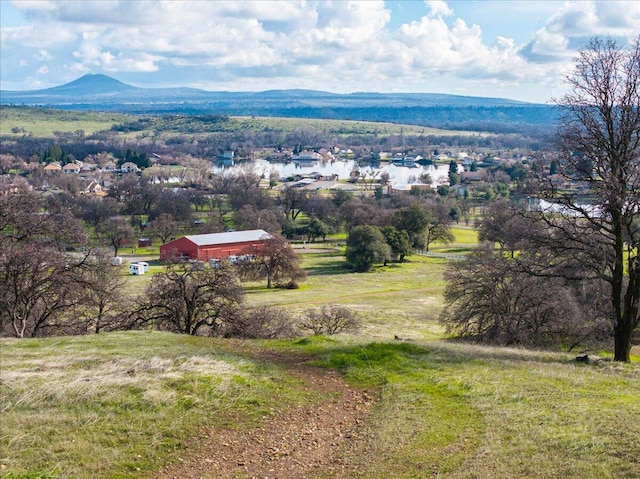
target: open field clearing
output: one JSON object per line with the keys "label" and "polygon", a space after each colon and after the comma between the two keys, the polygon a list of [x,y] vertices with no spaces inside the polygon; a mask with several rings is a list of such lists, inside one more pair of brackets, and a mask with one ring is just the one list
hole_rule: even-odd
{"label": "open field clearing", "polygon": [[390,265],[386,267],[380,267],[369,273],[355,274],[346,268],[344,256],[334,253],[303,253],[303,266],[309,275],[299,289],[278,291],[265,289],[263,282],[255,283],[250,287],[246,298],[248,306],[271,305],[285,308],[291,312],[300,312],[326,304],[338,304],[352,309],[360,314],[363,319],[362,335],[370,338],[391,339],[396,335],[416,339],[430,339],[442,337],[443,331],[437,322],[441,307],[441,294],[443,286],[442,273],[446,263],[441,259],[412,256],[407,263]]}
{"label": "open field clearing", "polygon": [[474,136],[483,137],[489,134],[470,131],[454,130],[447,130],[413,125],[379,122],[373,122],[345,120],[310,119],[267,117],[232,117],[243,125],[244,129],[259,130],[271,129],[277,131],[289,132],[301,127],[323,131],[331,134],[344,135],[362,135],[373,134],[383,136],[393,135],[426,136],[432,135],[437,136]]}
{"label": "open field clearing", "polygon": [[[407,478],[411,477],[486,478],[636,478],[640,465],[637,453],[640,435],[640,370],[637,365],[619,365],[604,361],[590,365],[575,364],[571,355],[455,344],[442,341],[414,342],[369,342],[364,338],[311,339],[254,343],[183,337],[159,332],[134,332],[75,338],[36,340],[2,340],[2,464],[4,477],[156,477],[153,472],[168,462],[188,461],[192,448],[215,464],[224,449],[202,450],[197,447],[201,435],[246,430],[256,435],[255,426],[293,405],[311,408],[329,400],[266,357],[259,358],[251,352],[262,346],[283,356],[307,357],[317,366],[340,371],[351,385],[371,391],[379,398],[353,440],[329,452],[350,467],[340,476],[312,470],[306,477]],[[252,477],[240,475],[219,476],[213,465],[205,477]]]}
{"label": "open field clearing", "polygon": [[55,137],[55,132],[73,133],[81,130],[84,135],[90,135],[98,131],[110,129],[112,125],[129,120],[129,115],[114,113],[77,112],[73,111],[55,110],[40,108],[20,108],[3,106],[0,110],[0,135],[18,136],[29,135],[36,137],[51,138]]}
{"label": "open field clearing", "polygon": [[70,478],[139,477],[139,471],[151,471],[169,454],[184,447],[200,428],[207,425],[242,427],[252,424],[276,406],[307,400],[294,379],[273,368],[222,351],[219,341],[160,333],[133,332],[121,334],[37,340],[3,340],[1,385],[2,403],[2,468],[7,477],[66,477]]}

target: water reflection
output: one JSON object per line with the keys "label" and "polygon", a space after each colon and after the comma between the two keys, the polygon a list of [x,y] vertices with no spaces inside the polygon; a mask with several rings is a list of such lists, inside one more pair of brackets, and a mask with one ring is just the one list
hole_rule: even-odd
{"label": "water reflection", "polygon": [[366,163],[359,163],[354,160],[312,161],[272,162],[264,160],[253,160],[245,162],[237,162],[232,166],[226,166],[220,163],[213,167],[215,172],[226,171],[250,167],[259,174],[264,174],[267,178],[272,171],[276,171],[281,178],[291,177],[295,175],[300,175],[304,176],[316,172],[326,176],[337,174],[340,180],[348,179],[353,170],[357,169],[361,172],[377,173],[376,179],[385,171],[389,174],[391,184],[403,184],[418,183],[417,178],[424,174],[430,175],[433,186],[448,184],[449,164],[437,164],[421,165],[417,163],[413,163],[409,166],[378,162]]}

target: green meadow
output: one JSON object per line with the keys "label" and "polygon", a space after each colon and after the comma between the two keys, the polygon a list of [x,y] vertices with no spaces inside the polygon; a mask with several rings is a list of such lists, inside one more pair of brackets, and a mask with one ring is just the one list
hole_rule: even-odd
{"label": "green meadow", "polygon": [[56,136],[56,132],[73,133],[82,131],[84,135],[89,135],[101,130],[109,130],[112,125],[128,120],[130,116],[116,113],[82,112],[57,110],[42,108],[13,107],[1,106],[0,111],[0,135],[12,137],[31,136],[41,138],[52,138]]}

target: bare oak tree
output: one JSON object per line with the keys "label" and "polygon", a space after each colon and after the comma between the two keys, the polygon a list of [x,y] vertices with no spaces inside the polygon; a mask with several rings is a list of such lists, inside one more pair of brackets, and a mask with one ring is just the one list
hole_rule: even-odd
{"label": "bare oak tree", "polygon": [[145,300],[134,314],[135,320],[140,325],[151,324],[160,329],[186,334],[215,336],[223,333],[227,323],[235,321],[240,315],[239,307],[243,297],[243,292],[231,267],[225,264],[218,268],[193,269],[179,265],[169,265],[165,272],[154,275],[145,292]]}
{"label": "bare oak tree", "polygon": [[444,296],[446,305],[441,314],[440,319],[450,333],[484,342],[511,345],[548,346],[566,345],[570,347],[595,343],[602,340],[610,330],[602,315],[603,307],[599,304],[603,296],[596,283],[573,280],[560,277],[545,278],[529,274],[521,267],[523,262],[539,260],[521,251],[518,262],[488,244],[467,256],[465,260],[451,262],[445,273],[446,285]]}
{"label": "bare oak tree", "polygon": [[178,233],[180,229],[180,223],[170,215],[165,213],[159,216],[149,223],[148,228],[150,236],[159,238],[162,244],[166,243],[170,238]]}
{"label": "bare oak tree", "polygon": [[57,208],[52,204],[46,209],[42,197],[26,189],[0,196],[0,333],[21,337],[31,337],[63,332],[71,333],[68,313],[81,303],[82,293],[76,280],[76,272],[86,262],[86,255],[81,253],[70,253],[65,250],[85,245],[86,238],[78,221],[67,211]]}
{"label": "bare oak tree", "polygon": [[500,199],[492,202],[488,207],[483,217],[476,222],[476,226],[478,229],[478,240],[485,241],[498,244],[501,250],[508,251],[513,259],[523,236],[529,226],[516,209],[516,205],[505,199]]}
{"label": "bare oak tree", "polygon": [[537,274],[556,273],[561,265],[577,261],[587,268],[589,278],[606,282],[610,286],[611,317],[614,333],[614,360],[629,361],[633,334],[639,323],[640,281],[640,259],[638,255],[640,244],[640,232],[633,226],[640,213],[640,35],[630,45],[624,48],[611,39],[594,38],[578,56],[574,71],[567,77],[571,90],[558,103],[563,112],[560,122],[559,143],[562,153],[560,173],[589,193],[589,205],[583,196],[555,190],[551,184],[545,193],[562,208],[549,212],[542,211],[539,218],[545,225],[549,234],[545,237],[541,247],[555,253],[555,259],[540,267]]}
{"label": "bare oak tree", "polygon": [[100,235],[106,244],[113,248],[114,252],[114,257],[117,257],[119,250],[123,247],[133,243],[135,231],[123,217],[115,217],[103,222],[100,228]]}
{"label": "bare oak tree", "polygon": [[81,308],[81,314],[85,319],[85,323],[97,334],[104,330],[113,330],[122,328],[127,325],[122,324],[126,315],[123,311],[129,306],[130,301],[124,292],[125,279],[122,273],[122,266],[116,266],[112,264],[111,251],[104,249],[98,249],[91,252],[82,266],[78,271],[76,277],[76,282],[82,291]]}
{"label": "bare oak tree", "polygon": [[255,259],[250,262],[239,265],[242,276],[249,279],[255,279],[266,276],[267,280],[267,288],[272,288],[274,282],[278,286],[283,286],[285,281],[293,283],[306,277],[306,273],[300,266],[300,259],[286,239],[279,235],[272,235],[264,241],[261,247],[258,251],[247,251],[246,253],[255,255]]}
{"label": "bare oak tree", "polygon": [[324,305],[316,309],[311,309],[306,313],[306,317],[302,320],[301,327],[312,331],[314,335],[322,335],[320,334],[332,335],[344,332],[353,332],[357,331],[361,323],[360,317],[353,311],[346,307],[338,305],[332,304],[330,305]]}

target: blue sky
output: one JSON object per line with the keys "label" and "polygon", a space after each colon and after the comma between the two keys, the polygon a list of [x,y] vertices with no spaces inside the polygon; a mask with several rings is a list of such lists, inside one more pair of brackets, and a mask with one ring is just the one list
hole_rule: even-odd
{"label": "blue sky", "polygon": [[595,1],[493,1],[460,0],[456,1],[285,1],[206,1],[104,0],[98,1],[0,0],[0,89],[21,90],[45,88],[71,81],[86,73],[104,73],[125,82],[144,87],[189,86],[208,90],[259,91],[277,88],[303,88],[345,93],[354,91],[450,93],[462,95],[500,97],[543,103],[562,95],[565,85],[563,80],[577,52],[593,35],[610,35],[622,44],[632,41],[640,32],[640,2],[623,0]]}

